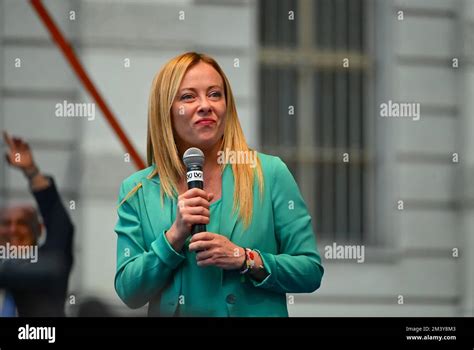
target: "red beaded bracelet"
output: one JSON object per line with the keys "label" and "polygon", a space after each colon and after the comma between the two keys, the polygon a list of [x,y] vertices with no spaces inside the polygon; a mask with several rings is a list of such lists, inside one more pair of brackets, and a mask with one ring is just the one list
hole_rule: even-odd
{"label": "red beaded bracelet", "polygon": [[248,248],[244,248],[245,256],[245,260],[243,265],[241,269],[240,270],[240,274],[242,274],[242,275],[246,273],[255,266],[255,259],[254,261],[255,256],[252,250]]}

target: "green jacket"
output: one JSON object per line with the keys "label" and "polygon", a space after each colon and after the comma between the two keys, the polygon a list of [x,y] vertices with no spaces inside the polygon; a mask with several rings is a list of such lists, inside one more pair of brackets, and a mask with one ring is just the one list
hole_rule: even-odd
{"label": "green jacket", "polygon": [[[243,284],[239,272],[219,269],[220,278],[213,287],[216,295],[212,298],[198,296],[201,303],[221,303],[222,309],[218,315],[231,316],[288,316],[286,297],[285,293],[310,293],[319,288],[324,271],[318,251],[309,213],[295,181],[287,167],[280,158],[258,153],[262,166],[264,181],[263,201],[259,199],[259,187],[254,183],[254,204],[252,222],[246,231],[236,214],[231,215],[233,205],[234,179],[231,165],[226,165],[222,178],[222,198],[221,209],[227,219],[221,222],[220,233],[226,236],[238,246],[251,248],[260,252],[266,270],[270,273],[260,284],[248,277]],[[115,288],[121,299],[131,308],[137,308],[149,303],[149,316],[173,316],[179,304],[182,293],[182,262],[189,257],[173,249],[166,239],[164,233],[174,223],[176,212],[176,199],[165,196],[163,207],[160,202],[159,177],[147,179],[154,166],[134,173],[122,183],[119,196],[119,203],[138,183],[142,185],[135,194],[118,207],[118,221],[115,228],[117,235],[117,269],[115,277]],[[209,268],[200,268],[199,273],[206,274]],[[199,293],[198,287],[190,293]]]}

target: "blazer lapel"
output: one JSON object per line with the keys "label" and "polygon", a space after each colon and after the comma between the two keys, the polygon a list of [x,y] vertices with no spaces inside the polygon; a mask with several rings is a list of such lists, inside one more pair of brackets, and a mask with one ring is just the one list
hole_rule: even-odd
{"label": "blazer lapel", "polygon": [[160,184],[158,179],[154,178],[150,179],[143,179],[142,182],[146,212],[148,217],[150,226],[152,229],[155,236],[170,228],[173,222],[173,217],[172,217],[174,209],[173,204],[174,201],[165,196],[163,202],[163,206],[161,205],[160,194]]}
{"label": "blazer lapel", "polygon": [[221,233],[229,238],[229,240],[232,240],[232,236],[234,232],[237,221],[237,214],[233,213],[234,187],[234,178],[231,165],[227,164],[224,169],[222,177],[222,203],[221,214],[220,227]]}

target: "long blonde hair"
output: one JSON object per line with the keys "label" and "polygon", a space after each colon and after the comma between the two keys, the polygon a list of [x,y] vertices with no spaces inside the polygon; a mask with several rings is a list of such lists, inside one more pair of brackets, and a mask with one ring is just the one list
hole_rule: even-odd
{"label": "long blonde hair", "polygon": [[[248,146],[239,121],[234,99],[230,84],[226,76],[216,61],[208,55],[193,52],[187,52],[172,59],[160,70],[153,80],[149,99],[148,114],[147,147],[147,166],[156,165],[153,171],[147,178],[151,178],[156,175],[160,176],[161,201],[165,195],[171,197],[177,194],[177,185],[180,179],[184,178],[186,170],[180,158],[174,136],[171,117],[171,109],[182,80],[188,69],[202,61],[212,66],[220,75],[224,82],[224,91],[226,103],[226,116],[224,133],[220,148],[221,152],[229,150],[235,151],[254,152]],[[253,200],[253,190],[254,176],[257,176],[261,200],[263,193],[263,177],[260,159],[256,156],[256,167],[252,168],[247,164],[232,164],[232,169],[234,176],[234,193],[233,210],[239,209],[239,217],[243,222],[246,229],[252,220]],[[141,187],[140,183],[125,197],[124,201]],[[224,169],[225,164],[221,164],[221,173]]]}

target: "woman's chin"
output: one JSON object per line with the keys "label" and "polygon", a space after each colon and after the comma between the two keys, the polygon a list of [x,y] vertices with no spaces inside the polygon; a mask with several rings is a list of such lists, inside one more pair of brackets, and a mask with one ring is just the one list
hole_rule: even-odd
{"label": "woman's chin", "polygon": [[196,139],[192,144],[201,149],[209,149],[213,147],[217,143],[219,139],[215,137],[205,138],[201,137],[197,139]]}

